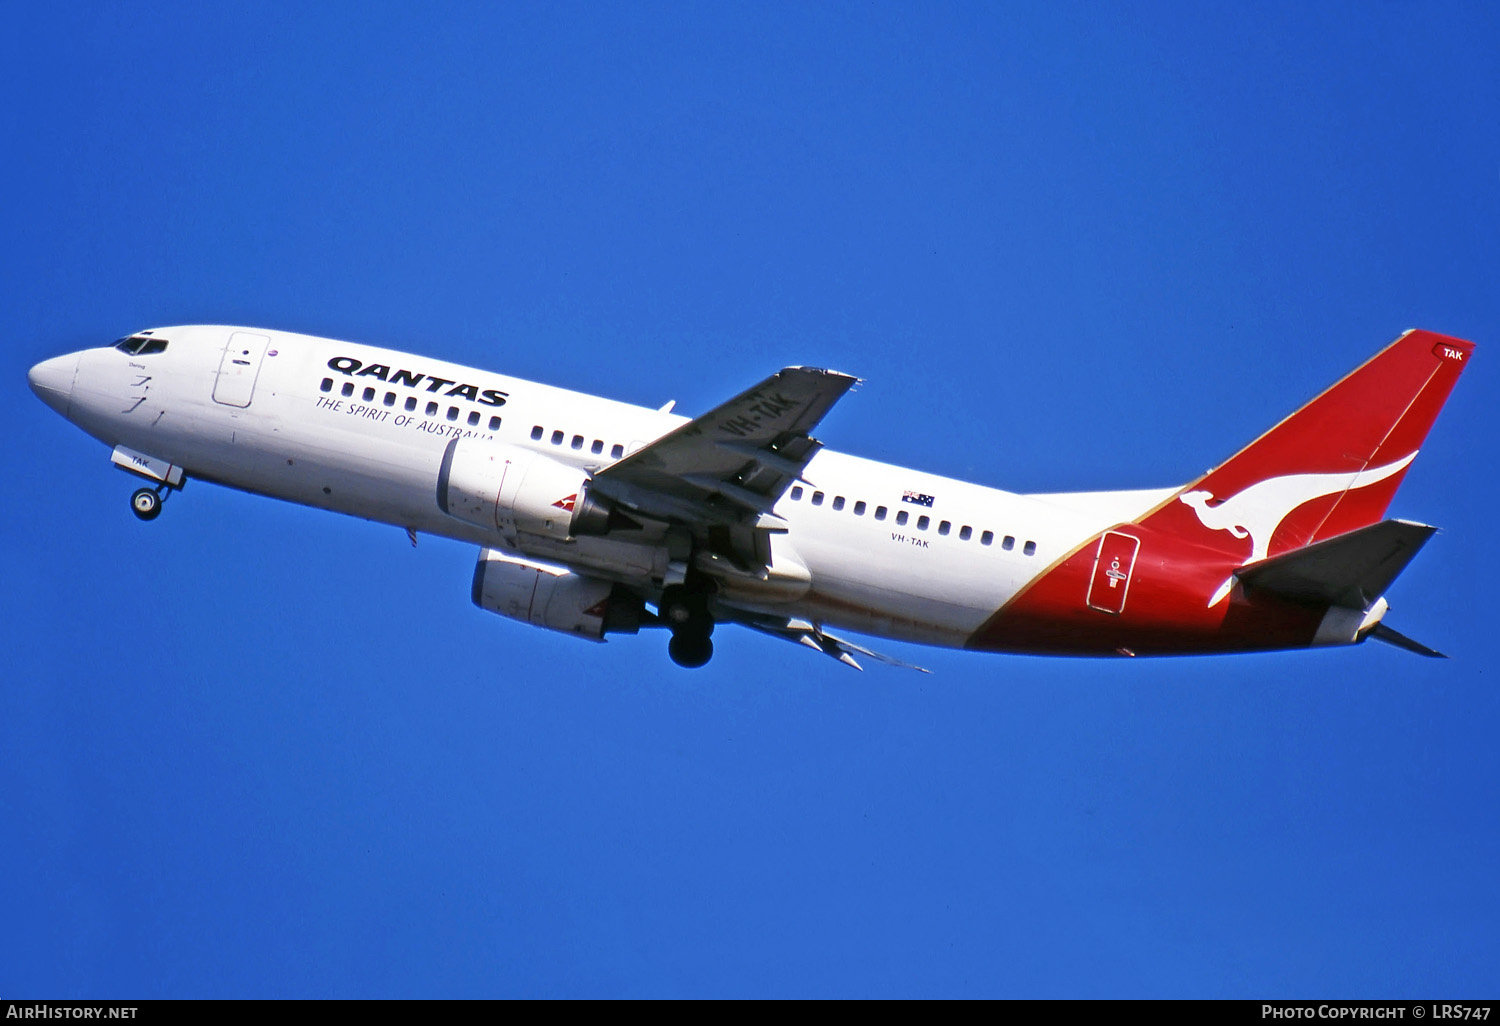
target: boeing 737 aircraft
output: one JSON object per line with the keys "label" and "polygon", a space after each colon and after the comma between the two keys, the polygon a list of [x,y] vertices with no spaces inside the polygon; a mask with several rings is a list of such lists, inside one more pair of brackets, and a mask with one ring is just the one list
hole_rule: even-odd
{"label": "boeing 737 aircraft", "polygon": [[149,482],[130,499],[138,518],[154,520],[165,498],[194,478],[386,523],[479,546],[471,599],[485,611],[592,640],[658,626],[670,632],[669,654],[682,667],[709,661],[715,625],[731,622],[805,645],[858,668],[857,656],[894,661],[828,632],[832,628],[926,644],[999,652],[1109,656],[1220,653],[1352,644],[1374,637],[1425,655],[1439,654],[1384,625],[1385,591],[1436,528],[1382,517],[1473,350],[1470,342],[1413,329],[1219,466],[1181,487],[1115,492],[1017,494],[825,450],[810,432],[856,379],[836,371],[790,366],[695,419],[588,395],[377,347],[254,328],[188,326],[153,329],[35,365],[29,385],[46,404],[112,449],[113,464]]}

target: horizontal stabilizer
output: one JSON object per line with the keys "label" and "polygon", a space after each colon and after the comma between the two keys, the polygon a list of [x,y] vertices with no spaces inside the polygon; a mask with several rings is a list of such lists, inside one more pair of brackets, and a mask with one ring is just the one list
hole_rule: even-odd
{"label": "horizontal stabilizer", "polygon": [[1426,646],[1388,627],[1382,623],[1377,623],[1367,636],[1427,657],[1438,658],[1448,658],[1444,654]]}
{"label": "horizontal stabilizer", "polygon": [[1437,529],[1431,526],[1400,520],[1386,520],[1243,567],[1235,574],[1247,587],[1266,591],[1295,601],[1368,610],[1396,578]]}
{"label": "horizontal stabilizer", "polygon": [[796,642],[829,656],[857,670],[864,669],[854,657],[858,654],[893,666],[930,674],[929,670],[874,651],[825,632],[817,625],[807,621],[794,619],[777,622],[758,618],[749,618],[739,621],[764,634]]}

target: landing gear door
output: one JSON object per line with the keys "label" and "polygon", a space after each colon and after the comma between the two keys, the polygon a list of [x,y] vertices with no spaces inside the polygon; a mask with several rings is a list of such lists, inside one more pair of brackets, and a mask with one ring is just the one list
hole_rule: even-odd
{"label": "landing gear door", "polygon": [[242,408],[250,406],[256,381],[270,341],[267,335],[238,331],[231,334],[224,349],[213,392],[213,399],[220,404]]}

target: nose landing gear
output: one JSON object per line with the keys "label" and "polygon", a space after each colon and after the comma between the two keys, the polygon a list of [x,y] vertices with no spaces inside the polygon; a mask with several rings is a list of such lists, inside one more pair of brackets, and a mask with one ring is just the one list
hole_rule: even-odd
{"label": "nose landing gear", "polygon": [[163,502],[163,496],[166,486],[162,484],[155,489],[149,488],[140,488],[131,495],[131,509],[135,516],[142,521],[152,521],[160,514]]}
{"label": "nose landing gear", "polygon": [[181,489],[186,481],[184,470],[180,465],[116,444],[110,455],[111,464],[153,484],[139,489],[131,495],[130,503],[133,514],[142,521],[152,521],[159,515],[163,501],[170,492]]}

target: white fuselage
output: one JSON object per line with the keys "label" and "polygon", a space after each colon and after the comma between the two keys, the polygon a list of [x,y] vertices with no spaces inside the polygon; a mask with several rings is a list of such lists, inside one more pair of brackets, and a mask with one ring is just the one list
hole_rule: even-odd
{"label": "white fuselage", "polygon": [[[455,436],[494,439],[593,473],[685,423],[681,416],[391,350],[271,330],[194,326],[155,329],[168,348],[146,356],[103,347],[80,353],[63,414],[103,442],[137,451],[223,485],[479,545],[501,545],[494,534],[446,515],[435,498],[444,446]],[[1168,490],[1027,497],[823,449],[805,469],[804,482],[785,492],[773,511],[788,527],[774,551],[807,566],[812,587],[786,604],[760,599],[758,605],[811,621],[928,644],[962,646],[982,623],[1043,571],[1110,525],[1131,519],[1173,493]],[[526,542],[520,554],[626,584],[652,574],[658,555],[605,538]],[[236,365],[225,348],[237,332],[247,356]]]}

